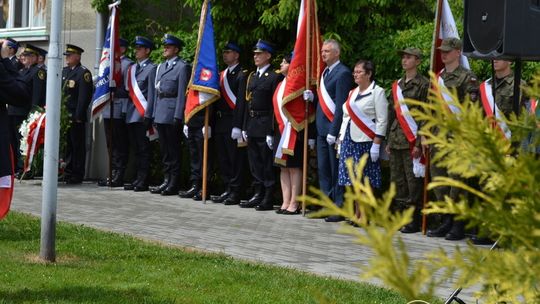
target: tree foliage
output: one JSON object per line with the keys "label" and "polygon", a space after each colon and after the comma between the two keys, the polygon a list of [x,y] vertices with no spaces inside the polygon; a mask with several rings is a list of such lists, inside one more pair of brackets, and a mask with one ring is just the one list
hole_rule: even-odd
{"label": "tree foliage", "polygon": [[[506,121],[512,132],[512,142],[506,140],[490,119],[486,118],[479,104],[468,100],[460,105],[456,94],[449,92],[461,114],[455,115],[448,111],[446,103],[432,92],[430,104],[410,100],[406,102],[419,106],[422,110],[414,110],[415,119],[426,122],[421,133],[441,152],[432,160],[462,180],[477,180],[478,187],[473,187],[464,182],[448,178],[439,177],[429,184],[429,189],[446,186],[458,187],[469,192],[468,200],[462,196],[457,202],[447,197],[444,202],[431,202],[424,213],[450,213],[478,228],[481,235],[499,240],[499,248],[491,253],[485,248],[469,245],[450,254],[442,249],[430,253],[418,260],[411,259],[397,229],[411,221],[412,209],[395,213],[390,212],[390,204],[394,194],[394,186],[381,198],[374,197],[367,178],[352,173],[353,164],[349,163],[349,170],[354,178],[352,187],[347,190],[344,207],[340,209],[336,206],[319,191],[315,190],[316,196],[304,198],[308,203],[323,206],[322,215],[338,214],[351,219],[361,230],[346,226],[342,231],[353,236],[358,243],[371,247],[376,253],[364,271],[365,276],[378,278],[410,300],[420,299],[429,300],[433,295],[433,288],[448,278],[457,277],[456,285],[461,287],[482,286],[476,295],[486,303],[538,303],[540,299],[540,251],[540,169],[540,118],[523,109],[520,116],[513,115]],[[529,90],[530,95],[536,98],[540,97],[540,75]],[[364,157],[354,172],[361,172],[368,157]],[[357,202],[362,217],[356,218],[353,206]],[[429,130],[436,125],[440,131],[436,134]],[[432,80],[432,86],[438,86],[437,82]]]}

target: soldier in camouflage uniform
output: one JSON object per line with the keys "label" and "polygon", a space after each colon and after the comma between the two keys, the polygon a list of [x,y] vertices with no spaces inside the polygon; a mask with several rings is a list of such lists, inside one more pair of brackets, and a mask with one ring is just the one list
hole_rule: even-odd
{"label": "soldier in camouflage uniform", "polygon": [[[495,60],[493,61],[495,73],[495,84],[493,87],[493,79],[489,79],[487,82],[495,89],[494,95],[496,104],[498,109],[503,113],[504,117],[509,118],[511,114],[514,110],[513,106],[514,102],[514,75],[511,68],[511,62],[504,60]],[[523,81],[521,85],[526,85]],[[524,102],[523,97],[521,102]]]}
{"label": "soldier in camouflage uniform", "polygon": [[[421,143],[419,138],[414,142],[409,142],[400,123],[397,118],[396,114],[395,105],[398,101],[394,100],[394,96],[392,93],[392,101],[389,105],[389,126],[387,134],[387,142],[386,151],[390,156],[390,166],[391,180],[396,184],[397,192],[396,198],[410,207],[415,207],[413,219],[411,223],[402,228],[401,232],[406,233],[414,233],[420,231],[420,212],[422,208],[422,202],[423,178],[416,177],[413,173],[413,158],[419,158],[422,152],[421,147]],[[402,92],[404,98],[408,98],[426,102],[429,88],[429,79],[417,73],[417,68],[421,61],[422,53],[420,49],[416,48],[407,48],[401,51],[400,50],[402,67],[406,73],[397,83]],[[410,110],[412,106],[408,106]]]}
{"label": "soldier in camouflage uniform", "polygon": [[[467,95],[473,101],[478,101],[478,89],[479,87],[477,79],[473,72],[460,65],[462,41],[456,38],[445,38],[438,49],[441,50],[441,58],[446,67],[438,74],[444,81],[445,86],[451,91],[456,90],[460,102],[464,101]],[[436,229],[427,231],[427,237],[445,237],[446,240],[460,240],[464,238],[464,221],[455,221],[453,215],[445,214],[442,217],[442,224]],[[464,194],[463,190],[452,187],[437,187],[434,191],[438,201],[444,201],[444,197],[448,196],[454,200],[458,200],[459,196]],[[439,176],[449,176],[446,169],[431,163],[430,169],[432,178]],[[432,159],[437,152],[434,146],[429,147],[430,155]],[[425,145],[423,148],[428,149]],[[451,176],[455,179],[458,177]]]}

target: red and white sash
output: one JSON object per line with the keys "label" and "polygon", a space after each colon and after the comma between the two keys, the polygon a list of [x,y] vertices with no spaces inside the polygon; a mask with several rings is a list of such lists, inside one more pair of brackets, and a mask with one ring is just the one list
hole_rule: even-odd
{"label": "red and white sash", "polygon": [[511,137],[511,132],[506,124],[503,119],[503,115],[497,106],[494,99],[492,85],[488,83],[489,79],[480,85],[480,95],[482,104],[487,117],[492,119],[495,111],[495,117],[494,124],[501,132],[505,137],[508,141]]}
{"label": "red and white sash", "polygon": [[230,87],[227,76],[228,74],[228,68],[226,69],[220,73],[220,88],[221,94],[231,109],[235,109],[236,103],[237,98],[234,93]]}
{"label": "red and white sash", "polygon": [[411,115],[408,107],[404,101],[404,98],[401,87],[399,85],[401,79],[393,83],[392,89],[394,104],[396,112],[396,116],[401,127],[410,144],[414,144],[416,140],[417,136],[418,126],[417,124]]}
{"label": "red and white sash", "polygon": [[326,117],[332,122],[334,118],[335,108],[335,103],[330,96],[325,86],[324,79],[324,72],[321,76],[318,92],[318,97],[321,108]]}
{"label": "red and white sash", "polygon": [[139,87],[137,82],[135,72],[136,74],[136,68],[133,67],[137,65],[131,65],[128,70],[127,85],[131,99],[141,117],[144,117],[147,106],[147,101]]}
{"label": "red and white sash", "polygon": [[283,97],[286,84],[286,78],[283,81],[279,83],[274,93],[273,100],[273,104],[274,112],[279,128],[281,135],[279,143],[277,147],[275,158],[275,162],[281,164],[285,164],[288,155],[294,156],[294,150],[297,136],[297,132],[292,126],[292,125],[288,119],[284,114],[282,109],[283,105]]}
{"label": "red and white sash", "polygon": [[538,100],[532,99],[530,99],[530,113],[532,114],[536,114],[537,104],[538,106]]}
{"label": "red and white sash", "polygon": [[440,75],[444,70],[445,69],[441,70],[437,75],[437,79],[439,86],[439,94],[442,99],[446,102],[449,110],[454,114],[459,114],[460,112],[459,108],[455,105],[451,95],[449,95],[449,91],[445,84],[443,79]]}
{"label": "red and white sash", "polygon": [[40,146],[44,143],[45,123],[46,113],[41,113],[37,120],[33,121],[28,127],[30,131],[29,132],[27,140],[27,145],[26,158],[24,162],[23,169],[23,173],[30,171],[33,160]]}
{"label": "red and white sash", "polygon": [[[357,87],[349,92],[349,96],[346,102],[346,107],[348,111],[349,115],[356,126],[362,130],[366,135],[372,139],[376,138],[375,137],[376,124],[366,115],[360,107],[360,103],[355,101],[359,93],[359,87]],[[367,93],[373,90],[375,86],[375,82],[372,82],[371,86],[364,92]]]}

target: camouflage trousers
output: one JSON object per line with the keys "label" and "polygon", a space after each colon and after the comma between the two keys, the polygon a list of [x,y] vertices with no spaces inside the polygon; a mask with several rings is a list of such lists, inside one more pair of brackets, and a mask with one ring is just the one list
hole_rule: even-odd
{"label": "camouflage trousers", "polygon": [[391,180],[396,184],[396,201],[400,201],[405,203],[409,207],[413,206],[418,208],[419,211],[422,206],[423,178],[418,178],[414,176],[413,169],[413,164],[410,151],[409,149],[390,149],[390,166]]}
{"label": "camouflage trousers", "polygon": [[[445,186],[443,187],[438,187],[433,189],[436,197],[437,201],[444,201],[446,196],[448,196],[455,201],[457,201],[460,195],[464,195],[466,193],[464,190],[453,187]],[[430,176],[432,181],[436,176],[450,177],[456,180],[463,180],[456,175],[450,175],[445,167],[440,167],[432,161],[430,163]],[[430,159],[433,159],[438,152],[435,146],[430,146]]]}

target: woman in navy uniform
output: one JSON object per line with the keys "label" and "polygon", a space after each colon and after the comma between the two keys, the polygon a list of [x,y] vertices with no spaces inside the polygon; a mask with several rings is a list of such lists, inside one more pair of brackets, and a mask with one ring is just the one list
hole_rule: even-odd
{"label": "woman in navy uniform", "polygon": [[62,81],[63,95],[66,100],[66,107],[70,117],[70,125],[67,133],[66,164],[64,180],[69,184],[81,184],[84,177],[85,173],[86,146],[85,148],[86,138],[85,125],[87,121],[87,116],[88,108],[91,102],[93,90],[92,74],[87,68],[81,65],[81,54],[85,51],[81,48],[71,44],[66,44],[65,59],[67,66],[63,68],[62,75]]}
{"label": "woman in navy uniform", "polygon": [[169,34],[165,34],[162,41],[164,45],[164,49],[163,54],[166,61],[160,64],[157,69],[155,83],[155,100],[151,106],[153,114],[148,110],[145,116],[153,119],[158,131],[163,166],[164,180],[168,179],[167,185],[150,190],[153,193],[159,193],[162,195],[178,195],[180,178],[180,164],[182,126],[183,122],[186,97],[186,90],[189,82],[191,71],[191,66],[177,56],[183,46],[183,42],[175,36]]}

